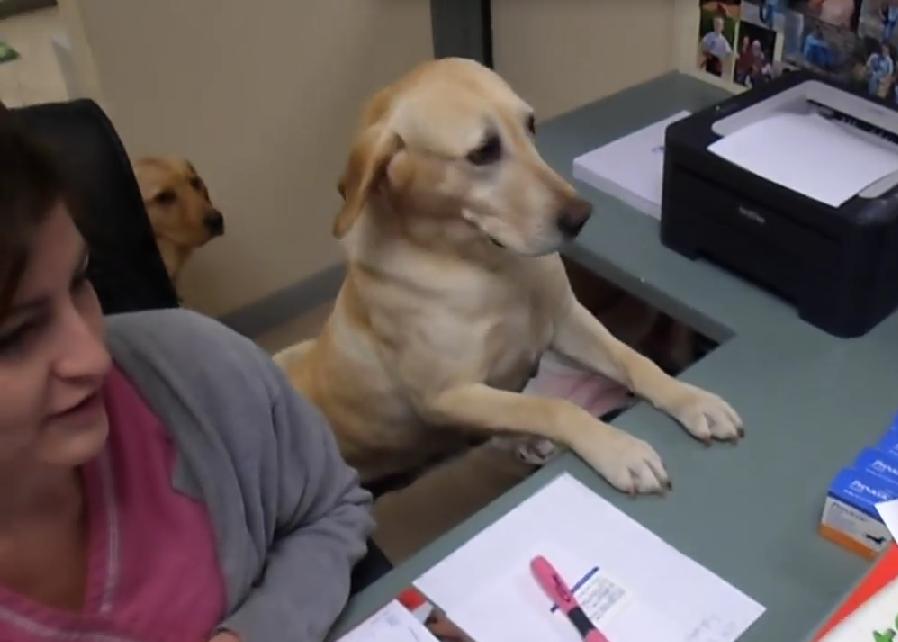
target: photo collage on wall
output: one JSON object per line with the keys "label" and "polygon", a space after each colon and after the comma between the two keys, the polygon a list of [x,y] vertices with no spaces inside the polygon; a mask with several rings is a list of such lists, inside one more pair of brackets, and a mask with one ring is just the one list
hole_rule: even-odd
{"label": "photo collage on wall", "polygon": [[898,103],[898,0],[719,0],[699,2],[701,12],[698,42],[698,66],[707,73],[747,87],[752,87],[799,68],[809,69],[893,103]]}

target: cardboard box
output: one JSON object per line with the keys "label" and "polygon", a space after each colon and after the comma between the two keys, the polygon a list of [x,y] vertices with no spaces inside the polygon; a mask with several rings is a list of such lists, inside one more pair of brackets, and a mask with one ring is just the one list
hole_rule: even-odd
{"label": "cardboard box", "polygon": [[[886,548],[892,540],[891,536],[874,506],[880,502],[898,499],[898,483],[889,480],[888,474],[879,474],[855,468],[848,468],[841,471],[832,482],[826,500],[819,530],[824,537],[866,558],[873,559]],[[858,461],[885,459],[882,453],[875,453],[872,457],[863,453]]]}

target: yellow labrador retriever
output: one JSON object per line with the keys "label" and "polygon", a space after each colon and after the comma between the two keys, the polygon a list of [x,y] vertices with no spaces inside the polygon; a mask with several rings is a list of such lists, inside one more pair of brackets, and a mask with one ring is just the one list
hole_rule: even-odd
{"label": "yellow labrador retriever", "polygon": [[316,402],[332,423],[345,456],[366,481],[414,468],[473,434],[511,434],[545,437],[570,447],[618,489],[628,492],[660,492],[671,485],[661,459],[650,445],[599,420],[567,401],[519,395],[544,351],[552,348],[619,382],[677,419],[699,440],[737,440],[743,432],[737,413],[718,396],[677,380],[614,337],[575,299],[557,251],[563,241],[577,234],[590,215],[590,206],[541,159],[533,144],[534,114],[498,75],[471,60],[445,59],[425,63],[375,95],[368,103],[340,185],[345,202],[332,228],[348,252],[348,271],[333,312],[319,338],[287,349],[275,357],[297,388]]}
{"label": "yellow labrador retriever", "polygon": [[155,237],[159,251],[170,279],[175,285],[182,270],[194,251],[212,239],[224,233],[224,220],[220,211],[212,204],[206,184],[187,159],[172,157],[144,157],[135,162],[133,168]]}

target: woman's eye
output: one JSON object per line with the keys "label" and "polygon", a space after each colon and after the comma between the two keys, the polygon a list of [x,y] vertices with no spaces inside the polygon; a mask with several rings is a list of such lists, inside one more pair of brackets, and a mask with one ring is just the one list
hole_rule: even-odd
{"label": "woman's eye", "polygon": [[477,166],[483,166],[497,162],[501,157],[502,152],[501,141],[498,135],[492,135],[478,148],[470,152],[467,156],[468,161]]}
{"label": "woman's eye", "polygon": [[76,295],[82,293],[90,283],[88,276],[88,274],[90,259],[87,255],[76,273],[74,273],[70,281],[69,288],[71,294]]}
{"label": "woman's eye", "polygon": [[38,328],[37,322],[27,322],[19,326],[0,335],[0,355],[6,355],[15,351],[23,347],[29,336],[33,332]]}

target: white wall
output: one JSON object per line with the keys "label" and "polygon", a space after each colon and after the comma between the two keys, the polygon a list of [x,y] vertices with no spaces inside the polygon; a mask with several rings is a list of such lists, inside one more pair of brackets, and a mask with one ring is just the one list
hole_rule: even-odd
{"label": "white wall", "polygon": [[495,67],[536,110],[539,118],[551,117],[675,69],[675,30],[682,27],[682,21],[675,13],[675,0],[492,0]]}
{"label": "white wall", "polygon": [[185,155],[193,160],[225,215],[228,233],[199,252],[185,274],[181,289],[189,305],[214,315],[225,314],[299,281],[342,259],[329,228],[339,202],[336,188],[359,107],[366,96],[432,53],[429,3],[425,0],[134,0],[63,0],[65,15],[80,47],[75,53],[90,94],[100,96],[132,156],[160,153]]}
{"label": "white wall", "polygon": [[[232,311],[297,282],[342,259],[328,229],[338,204],[335,184],[345,157],[358,108],[367,95],[433,53],[428,0],[266,0],[262,2],[227,0],[60,0],[87,92],[102,99],[132,155],[170,152],[190,157],[204,175],[227,218],[228,233],[199,252],[185,274],[181,289],[189,304],[215,316]],[[694,37],[683,38],[698,11],[691,0],[493,0],[493,37],[496,68],[536,109],[539,117],[545,119],[677,68]]]}

